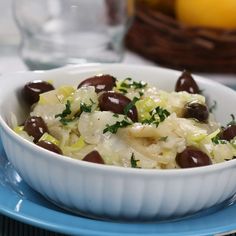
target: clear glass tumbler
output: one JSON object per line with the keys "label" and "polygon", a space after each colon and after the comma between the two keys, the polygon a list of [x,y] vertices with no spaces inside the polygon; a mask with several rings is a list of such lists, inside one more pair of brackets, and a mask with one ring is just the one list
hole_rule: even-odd
{"label": "clear glass tumbler", "polygon": [[11,6],[12,4],[12,0],[0,0],[0,57],[7,56],[14,56],[16,53],[16,51],[20,41],[20,36],[17,28],[13,19]]}
{"label": "clear glass tumbler", "polygon": [[123,58],[124,44],[124,38],[132,20],[133,14],[133,0],[15,0],[13,6],[16,21],[21,33],[22,38],[22,42],[20,50],[22,58],[30,69],[48,69],[58,67],[69,64],[85,63],[90,62],[102,62],[107,63],[114,62],[118,62]]}

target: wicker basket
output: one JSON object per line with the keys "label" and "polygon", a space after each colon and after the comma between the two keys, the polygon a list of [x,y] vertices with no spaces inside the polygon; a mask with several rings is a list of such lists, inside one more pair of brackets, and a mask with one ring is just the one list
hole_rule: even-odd
{"label": "wicker basket", "polygon": [[127,37],[127,47],[131,50],[163,66],[181,70],[186,69],[196,72],[233,73],[236,73],[236,30],[220,30],[197,27],[188,27],[178,22],[174,18],[157,11],[155,11],[141,4],[137,4],[136,11],[136,17]]}

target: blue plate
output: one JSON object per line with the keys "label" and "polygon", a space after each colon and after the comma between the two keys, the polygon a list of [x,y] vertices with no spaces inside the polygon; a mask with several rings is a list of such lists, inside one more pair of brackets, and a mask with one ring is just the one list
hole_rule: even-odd
{"label": "blue plate", "polygon": [[188,236],[195,235],[212,235],[218,233],[224,233],[232,231],[236,229],[236,205],[229,201],[220,206],[215,207],[201,212],[192,216],[177,220],[157,222],[159,221],[145,222],[129,222],[125,223],[101,221],[74,215],[56,207],[30,188],[21,178],[14,169],[7,159],[0,140],[0,212],[10,217],[23,222],[46,229],[61,233],[77,235],[98,235],[102,236],[133,235],[163,235],[167,236],[174,235]]}

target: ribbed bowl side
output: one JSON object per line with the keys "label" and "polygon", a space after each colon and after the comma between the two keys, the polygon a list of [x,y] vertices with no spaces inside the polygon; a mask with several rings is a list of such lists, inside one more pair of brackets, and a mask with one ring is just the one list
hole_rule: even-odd
{"label": "ribbed bowl side", "polygon": [[[235,167],[230,169],[224,169],[222,173],[216,172],[210,173],[206,173],[202,175],[194,175],[186,177],[180,176],[181,177],[176,176],[171,179],[161,179],[165,184],[165,188],[162,194],[164,197],[162,203],[157,211],[158,216],[164,217],[179,216],[196,212],[203,209],[211,207],[217,204],[221,203],[231,197],[236,191],[236,184],[232,181],[232,177],[235,176]],[[221,179],[219,182],[219,177]]]}
{"label": "ribbed bowl side", "polygon": [[[60,206],[76,212],[81,212],[86,215],[116,219],[151,219],[155,217],[159,217],[163,218],[188,214],[193,213],[220,203],[229,198],[236,192],[236,167],[225,168],[220,171],[203,172],[201,175],[195,173],[187,176],[183,174],[179,173],[168,175],[163,174],[155,175],[147,174],[143,175],[139,172],[122,172],[92,168],[88,168],[81,165],[74,165],[70,162],[60,161],[60,156],[54,158],[44,158],[40,152],[35,156],[34,150],[26,148],[19,142],[16,142],[4,129],[1,133],[2,141],[9,159],[22,177],[31,187]],[[14,141],[14,148],[11,147]]]}

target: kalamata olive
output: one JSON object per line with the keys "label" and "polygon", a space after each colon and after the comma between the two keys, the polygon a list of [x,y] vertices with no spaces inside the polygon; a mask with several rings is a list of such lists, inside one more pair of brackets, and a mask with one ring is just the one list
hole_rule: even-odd
{"label": "kalamata olive", "polygon": [[48,150],[58,154],[62,154],[61,155],[63,154],[62,151],[58,146],[51,142],[44,140],[42,140],[36,143],[36,144],[41,147]]}
{"label": "kalamata olive", "polygon": [[187,168],[204,166],[211,165],[212,163],[211,159],[209,158],[207,154],[206,154],[200,150],[199,150],[194,147],[188,147],[182,152],[177,154],[176,159],[177,164],[182,168]]}
{"label": "kalamata olive", "polygon": [[197,102],[190,102],[185,105],[183,115],[184,118],[192,118],[196,119],[200,122],[205,122],[207,121],[209,116],[209,112],[207,106],[203,104],[201,104]]}
{"label": "kalamata olive", "polygon": [[236,125],[231,125],[227,127],[223,130],[222,131],[219,135],[219,137],[220,139],[229,141],[233,139],[236,135]]}
{"label": "kalamata olive", "polygon": [[185,91],[192,94],[199,94],[200,92],[199,88],[197,84],[190,73],[187,71],[183,71],[182,75],[178,78],[175,88],[175,90],[176,92]]}
{"label": "kalamata olive", "polygon": [[112,76],[107,74],[108,75],[101,75],[92,77],[85,80],[81,82],[78,86],[78,88],[80,88],[84,86],[94,86],[97,93],[104,91],[108,91],[112,90],[115,85],[116,81],[116,78]]}
{"label": "kalamata olive", "polygon": [[53,90],[55,89],[53,85],[45,81],[37,80],[30,82],[25,85],[23,89],[23,96],[26,102],[31,105],[39,101],[39,95],[42,93]]}
{"label": "kalamata olive", "polygon": [[91,152],[86,155],[82,160],[84,161],[96,163],[100,164],[104,164],[104,161],[99,153],[99,152],[94,150],[94,151]]}
{"label": "kalamata olive", "polygon": [[26,131],[28,135],[34,137],[34,142],[37,143],[38,141],[44,133],[48,132],[48,129],[46,124],[42,118],[41,117],[33,116],[28,118],[27,118],[24,124],[24,131]]}
{"label": "kalamata olive", "polygon": [[[98,100],[99,100],[99,104],[101,111],[110,111],[119,114],[125,114],[125,110],[130,103],[131,105],[131,100],[123,94],[110,91],[101,94]],[[137,122],[138,120],[138,116],[137,109],[134,104],[129,110],[128,110],[126,115],[134,122]]]}

